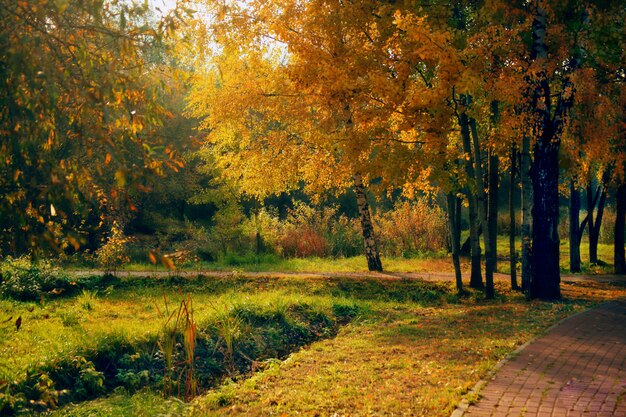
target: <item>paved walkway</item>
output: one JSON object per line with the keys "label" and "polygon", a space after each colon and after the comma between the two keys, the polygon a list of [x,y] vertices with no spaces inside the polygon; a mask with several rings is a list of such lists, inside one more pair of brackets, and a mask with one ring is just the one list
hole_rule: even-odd
{"label": "paved walkway", "polygon": [[550,330],[546,335],[533,342],[497,371],[496,375],[482,390],[480,400],[465,411],[464,417],[493,416],[529,416],[550,417],[573,416],[626,416],[626,300],[609,302],[589,311],[573,316]]}

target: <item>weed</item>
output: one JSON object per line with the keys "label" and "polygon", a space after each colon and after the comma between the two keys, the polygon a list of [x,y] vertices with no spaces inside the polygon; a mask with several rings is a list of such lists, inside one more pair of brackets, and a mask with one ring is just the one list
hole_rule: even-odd
{"label": "weed", "polygon": [[242,334],[243,321],[234,312],[234,315],[230,309],[227,309],[218,313],[215,318],[212,325],[216,331],[218,336],[218,340],[216,344],[221,349],[227,368],[228,373],[232,376],[234,376],[236,371],[235,364],[235,346]]}
{"label": "weed", "polygon": [[353,302],[352,303],[344,302],[338,302],[332,304],[332,310],[334,315],[340,323],[346,323],[352,320],[363,313],[363,308],[359,305]]}
{"label": "weed", "polygon": [[0,296],[23,301],[34,300],[38,300],[43,296],[49,293],[56,295],[66,291],[70,286],[70,282],[67,276],[58,269],[53,267],[50,262],[44,261],[35,262],[25,256],[18,258],[13,258],[9,257],[0,263]]}
{"label": "weed", "polygon": [[98,296],[98,292],[94,290],[95,291],[83,289],[80,295],[76,299],[77,304],[81,306],[84,310],[92,310],[95,306],[97,302]]}
{"label": "weed", "polygon": [[71,327],[78,326],[80,322],[80,317],[79,313],[72,309],[67,310],[59,312],[59,317],[64,327]]}
{"label": "weed", "polygon": [[[162,328],[158,345],[166,363],[166,367],[163,379],[163,393],[167,396],[172,395],[174,383],[178,385],[178,394],[183,395],[186,400],[193,398],[197,391],[197,386],[194,371],[194,364],[197,330],[194,318],[193,303],[190,296],[183,297],[178,307],[168,315],[168,308],[167,299],[164,294],[164,299],[166,315],[162,315],[166,320]],[[182,333],[184,355],[181,362],[176,362],[176,348],[178,344],[178,336]],[[177,369],[182,367],[177,375]],[[184,392],[180,393],[183,388]]]}

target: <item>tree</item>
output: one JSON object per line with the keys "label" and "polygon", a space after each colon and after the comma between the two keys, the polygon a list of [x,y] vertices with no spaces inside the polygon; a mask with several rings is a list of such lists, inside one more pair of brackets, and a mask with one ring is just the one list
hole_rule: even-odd
{"label": "tree", "polygon": [[153,26],[146,23],[147,6],[116,2],[93,2],[2,1],[0,5],[0,133],[3,139],[0,149],[0,187],[4,191],[0,197],[0,247],[2,254],[36,253],[48,250],[60,251],[69,246],[77,250],[84,241],[85,228],[97,228],[121,207],[132,208],[128,187],[142,184],[138,179],[146,172],[161,171],[165,158],[155,151],[150,133],[164,114],[155,99],[155,91],[144,71],[148,68],[146,54],[151,44],[161,38]]}
{"label": "tree", "polygon": [[521,289],[518,284],[517,275],[517,259],[516,239],[517,235],[515,215],[516,217],[515,194],[518,184],[516,180],[517,169],[518,149],[514,146],[511,147],[510,163],[509,202],[508,200],[510,225],[509,236],[509,247],[511,287],[515,291]]}
{"label": "tree", "polygon": [[[429,81],[437,67],[448,70],[445,56],[431,54],[441,45],[439,34],[414,15],[398,6],[370,2],[360,3],[327,2],[319,0],[306,3],[263,1],[244,7],[234,3],[215,11],[219,18],[213,34],[224,50],[214,59],[208,75],[198,80],[190,99],[190,114],[205,118],[203,127],[212,129],[209,138],[227,174],[243,182],[245,192],[260,193],[282,191],[303,182],[311,193],[352,186],[358,196],[369,267],[379,270],[374,238],[367,230],[371,222],[363,188],[378,180],[380,189],[407,182],[411,174],[401,170],[410,156],[422,154],[421,144],[431,140],[438,146],[446,142],[438,134],[446,129],[447,112],[433,111],[429,107],[449,85],[433,88]],[[422,171],[411,166],[411,173]]]}
{"label": "tree", "polygon": [[626,184],[622,183],[618,186],[616,198],[616,219],[614,229],[614,272],[617,274],[626,274],[626,259],[624,247],[624,242],[626,215]]}
{"label": "tree", "polygon": [[[481,252],[479,238],[479,228],[482,224],[483,235],[485,235],[485,224],[483,223],[485,212],[484,189],[482,182],[482,173],[480,160],[480,156],[476,154],[476,149],[472,152],[472,140],[470,130],[470,119],[467,114],[465,108],[469,106],[471,101],[471,97],[466,95],[460,95],[459,100],[462,111],[456,111],[459,126],[460,126],[464,154],[463,158],[466,177],[468,184],[466,185],[465,192],[467,196],[469,209],[470,235],[471,259],[471,266],[470,287],[477,288],[483,288],[481,268]],[[476,189],[480,198],[477,198],[477,194]],[[474,159],[471,155],[475,155]],[[480,181],[476,181],[479,177]]]}

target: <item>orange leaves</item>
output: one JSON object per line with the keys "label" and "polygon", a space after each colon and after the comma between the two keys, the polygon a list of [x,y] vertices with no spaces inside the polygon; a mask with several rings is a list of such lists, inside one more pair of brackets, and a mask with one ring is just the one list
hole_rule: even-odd
{"label": "orange leaves", "polygon": [[160,262],[164,267],[170,270],[175,270],[175,265],[171,257],[167,255],[163,255],[158,251],[150,251],[148,255],[150,262],[154,265]]}

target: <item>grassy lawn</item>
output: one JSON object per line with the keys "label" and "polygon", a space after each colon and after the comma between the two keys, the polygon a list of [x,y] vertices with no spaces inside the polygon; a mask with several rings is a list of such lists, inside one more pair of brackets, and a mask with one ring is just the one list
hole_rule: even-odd
{"label": "grassy lawn", "polygon": [[448,416],[463,395],[502,358],[558,320],[584,309],[605,296],[624,294],[623,290],[609,290],[594,285],[583,287],[563,286],[568,300],[562,303],[526,303],[518,296],[509,294],[492,303],[484,303],[467,300],[458,304],[444,304],[428,308],[415,308],[410,305],[396,305],[375,311],[374,319],[351,324],[340,332],[336,338],[319,342],[295,354],[280,367],[258,375],[240,384],[227,385],[195,402],[192,415],[239,415],[243,416],[292,415],[403,415]]}
{"label": "grassy lawn", "polygon": [[[498,360],[560,319],[609,298],[626,295],[626,289],[597,284],[563,285],[564,301],[555,303],[530,302],[500,286],[497,299],[486,303],[479,292],[458,300],[450,284],[394,279],[314,278],[246,278],[234,275],[222,278],[188,279],[131,279],[78,295],[35,303],[1,300],[0,365],[0,394],[9,389],[17,396],[20,382],[33,377],[36,389],[41,389],[42,375],[61,378],[80,365],[80,379],[86,371],[103,372],[104,384],[78,396],[71,393],[86,386],[56,383],[56,390],[63,388],[74,398],[52,414],[60,416],[239,415],[253,416],[280,415],[448,415],[461,398]],[[192,296],[195,322],[197,326],[196,369],[200,395],[190,404],[162,395],[164,388],[162,363],[154,360],[162,349],[168,312],[175,311],[183,293]],[[136,375],[146,376],[144,383],[130,384],[106,369],[98,368],[103,356],[109,358],[108,366],[132,368]],[[227,355],[225,340],[230,335],[232,356]],[[14,319],[22,316],[21,330],[15,331]],[[92,361],[97,369],[84,368],[84,361]],[[233,366],[222,366],[230,360]]]}

